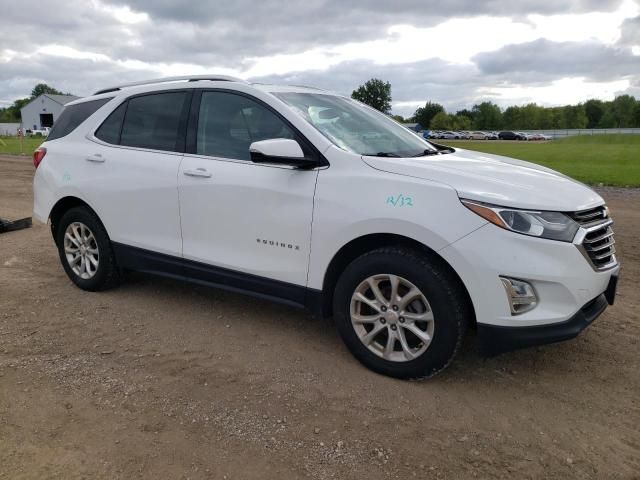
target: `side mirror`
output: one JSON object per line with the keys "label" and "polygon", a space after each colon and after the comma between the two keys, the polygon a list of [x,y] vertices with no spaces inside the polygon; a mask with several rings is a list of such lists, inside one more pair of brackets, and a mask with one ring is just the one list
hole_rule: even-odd
{"label": "side mirror", "polygon": [[262,163],[288,165],[303,169],[315,168],[318,164],[315,159],[306,158],[300,146],[295,140],[279,138],[252,142],[249,148],[252,163]]}

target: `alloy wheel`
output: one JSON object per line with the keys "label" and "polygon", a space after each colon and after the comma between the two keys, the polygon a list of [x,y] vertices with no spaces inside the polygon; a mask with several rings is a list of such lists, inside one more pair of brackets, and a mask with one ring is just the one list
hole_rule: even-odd
{"label": "alloy wheel", "polygon": [[391,274],[380,274],[369,277],[359,284],[352,295],[350,313],[352,325],[360,341],[374,354],[389,361],[398,362],[405,362],[413,360],[425,353],[432,341],[434,329],[434,316],[428,301],[419,288],[404,278]]}
{"label": "alloy wheel", "polygon": [[64,253],[69,266],[76,275],[83,279],[91,279],[96,273],[99,266],[99,251],[96,239],[92,231],[84,224],[80,222],[73,222],[67,227],[64,237]]}

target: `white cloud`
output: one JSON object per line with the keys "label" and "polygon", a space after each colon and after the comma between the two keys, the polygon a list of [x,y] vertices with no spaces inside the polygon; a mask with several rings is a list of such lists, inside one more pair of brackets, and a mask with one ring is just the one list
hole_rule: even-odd
{"label": "white cloud", "polygon": [[[437,9],[425,10],[418,0],[395,5],[384,1],[326,0],[288,5],[288,15],[270,15],[280,7],[266,0],[252,10],[239,0],[210,7],[195,1],[184,5],[169,1],[135,0],[42,0],[41,19],[10,7],[0,19],[0,31],[7,33],[0,41],[0,99],[25,97],[34,79],[83,95],[106,85],[93,82],[117,83],[120,78],[218,73],[247,78],[308,78],[310,83],[347,93],[373,75],[392,82],[395,109],[405,112],[431,99],[451,108],[466,106],[488,98],[504,104],[529,101],[552,105],[583,100],[588,96],[607,98],[640,83],[640,72],[626,72],[640,54],[636,26],[640,17],[640,4],[631,0],[536,0],[516,2],[508,9],[503,2],[479,2],[472,0],[445,2]],[[547,47],[553,51],[564,41],[573,49],[587,48],[593,55],[565,59],[557,54],[554,64],[536,41],[552,42]],[[55,63],[83,65],[92,71],[53,72],[35,67]],[[605,47],[614,49],[626,63],[609,60],[616,68],[602,68]],[[506,58],[507,46],[527,47],[530,54]],[[258,15],[267,25],[262,29],[255,29]]]}
{"label": "white cloud", "polygon": [[357,60],[369,60],[377,64],[395,64],[415,62],[432,58],[439,58],[452,63],[472,63],[472,58],[479,53],[497,50],[506,45],[525,43],[538,39],[544,39],[558,42],[596,40],[610,45],[619,39],[621,26],[624,20],[640,14],[640,7],[631,0],[626,0],[616,11],[608,13],[596,12],[581,14],[553,15],[529,15],[526,22],[506,17],[479,16],[468,18],[455,18],[431,27],[422,28],[411,25],[394,25],[389,28],[383,38],[371,41],[349,43],[332,47],[319,47],[299,53],[250,58],[245,62],[253,65],[244,73],[249,76],[260,76],[315,69],[322,70],[346,61]]}
{"label": "white cloud", "polygon": [[54,56],[77,59],[84,59],[96,61],[109,61],[111,60],[107,55],[103,54],[79,50],[68,46],[53,44],[40,47],[31,55],[37,54]]}
{"label": "white cloud", "polygon": [[102,11],[108,14],[121,23],[128,24],[137,24],[143,22],[149,21],[149,15],[144,12],[138,12],[133,10],[128,6],[115,6],[106,4],[96,0],[91,0],[91,3],[96,10]]}

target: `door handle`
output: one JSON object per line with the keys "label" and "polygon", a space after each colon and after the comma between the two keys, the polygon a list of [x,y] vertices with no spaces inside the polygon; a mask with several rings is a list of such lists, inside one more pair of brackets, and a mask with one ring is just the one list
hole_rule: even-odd
{"label": "door handle", "polygon": [[210,172],[203,168],[198,168],[196,169],[187,169],[183,171],[183,174],[188,176],[209,178],[213,175]]}
{"label": "door handle", "polygon": [[84,159],[90,162],[101,163],[105,161],[105,158],[100,154],[95,154],[93,155],[89,155]]}

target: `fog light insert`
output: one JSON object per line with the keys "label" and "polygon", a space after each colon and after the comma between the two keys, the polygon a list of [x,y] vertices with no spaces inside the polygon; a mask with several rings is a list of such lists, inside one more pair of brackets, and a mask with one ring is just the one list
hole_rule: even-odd
{"label": "fog light insert", "polygon": [[521,314],[531,310],[537,305],[538,299],[532,285],[525,281],[501,276],[500,279],[505,289],[510,307],[511,313],[513,315]]}

